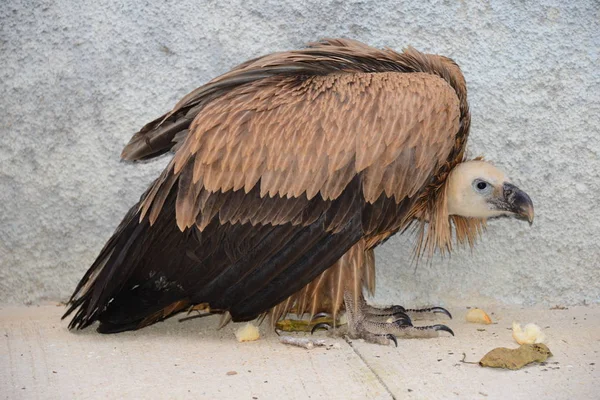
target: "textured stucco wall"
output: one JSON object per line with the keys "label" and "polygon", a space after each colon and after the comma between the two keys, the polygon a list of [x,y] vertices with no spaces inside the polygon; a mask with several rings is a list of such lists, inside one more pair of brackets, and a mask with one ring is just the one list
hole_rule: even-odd
{"label": "textured stucco wall", "polygon": [[306,0],[137,2],[100,0],[77,2],[62,0],[36,2],[8,0],[0,6],[0,302],[28,303],[66,298],[128,209],[167,162],[166,157],[151,163],[133,165],[119,162],[119,151],[136,129],[170,108],[184,94],[240,62],[267,52],[298,47],[321,37],[350,37],[378,46],[399,49],[409,44],[423,51],[451,56],[462,66],[468,82],[473,121],[470,148],[472,155],[484,154],[506,170],[516,183],[529,192],[537,208],[534,227],[511,220],[494,220],[474,251],[460,250],[449,257],[410,267],[411,238],[398,236],[378,250],[379,300],[411,304],[494,301],[529,304],[536,302],[570,304],[600,301],[600,138],[600,3],[596,1],[444,1],[433,4],[423,1],[310,1]]}

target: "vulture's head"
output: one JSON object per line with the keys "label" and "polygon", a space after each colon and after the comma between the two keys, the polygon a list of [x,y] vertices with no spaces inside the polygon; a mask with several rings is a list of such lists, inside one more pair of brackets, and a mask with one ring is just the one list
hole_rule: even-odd
{"label": "vulture's head", "polygon": [[523,191],[511,183],[503,172],[488,162],[477,160],[459,163],[450,173],[447,184],[447,196],[448,214],[467,217],[488,218],[502,216],[514,216],[521,219],[525,219],[531,224],[534,218],[534,209],[530,197]]}

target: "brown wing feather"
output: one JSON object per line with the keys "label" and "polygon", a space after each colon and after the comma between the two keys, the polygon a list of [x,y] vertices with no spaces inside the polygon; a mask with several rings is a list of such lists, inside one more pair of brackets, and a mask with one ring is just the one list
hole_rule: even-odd
{"label": "brown wing feather", "polygon": [[[324,199],[334,199],[356,174],[363,173],[362,189],[365,200],[373,204],[382,193],[399,201],[407,197],[413,197],[427,182],[435,170],[444,163],[453,146],[460,118],[459,101],[455,91],[438,76],[422,73],[407,74],[386,72],[374,74],[361,73],[311,77],[299,83],[298,77],[259,83],[232,90],[206,106],[193,123],[189,135],[177,153],[171,165],[172,176],[178,176],[193,164],[193,178],[179,179],[179,195],[190,198],[178,200],[177,218],[180,226],[189,226],[198,190],[184,185],[200,185],[209,192],[227,192],[234,188],[234,181],[244,182],[244,193],[249,192],[259,183],[261,197],[297,198],[304,194],[309,200],[318,194]],[[162,200],[173,179],[169,177],[156,192],[155,202]],[[396,179],[393,187],[383,178],[390,175]],[[157,207],[153,205],[151,219],[155,216]],[[341,112],[345,105],[349,105],[348,113]],[[147,203],[141,209],[150,209]]]}

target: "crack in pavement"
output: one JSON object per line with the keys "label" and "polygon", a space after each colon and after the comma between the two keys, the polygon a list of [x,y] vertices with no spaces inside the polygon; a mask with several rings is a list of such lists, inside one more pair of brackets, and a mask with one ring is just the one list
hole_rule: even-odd
{"label": "crack in pavement", "polygon": [[344,335],[344,339],[348,345],[352,348],[353,352],[356,354],[369,370],[371,371],[393,400],[397,400],[397,399],[391,390],[384,381],[379,375],[370,365],[367,361],[358,350],[358,349],[354,347],[352,342],[348,336]]}

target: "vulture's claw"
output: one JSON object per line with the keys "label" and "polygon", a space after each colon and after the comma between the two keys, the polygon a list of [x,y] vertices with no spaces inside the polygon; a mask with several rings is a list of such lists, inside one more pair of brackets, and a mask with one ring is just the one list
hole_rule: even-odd
{"label": "vulture's claw", "polygon": [[400,327],[413,326],[411,319],[405,313],[404,315],[392,320],[388,319],[386,322]]}
{"label": "vulture's claw", "polygon": [[327,313],[323,312],[321,312],[316,314],[311,318],[311,322],[317,319],[322,318],[331,318],[331,315]]}
{"label": "vulture's claw", "polygon": [[419,329],[424,329],[431,328],[435,330],[436,331],[444,331],[449,333],[453,336],[455,336],[454,332],[448,326],[440,324],[438,324],[428,327],[422,327]]}
{"label": "vulture's claw", "polygon": [[398,347],[398,344],[396,336],[392,334],[385,334],[387,335],[383,335],[384,337],[388,339],[394,343],[396,348]]}
{"label": "vulture's claw", "polygon": [[314,332],[320,329],[324,329],[329,330],[332,328],[330,324],[326,323],[317,323],[319,324],[315,324],[311,330],[311,335],[315,333]]}

